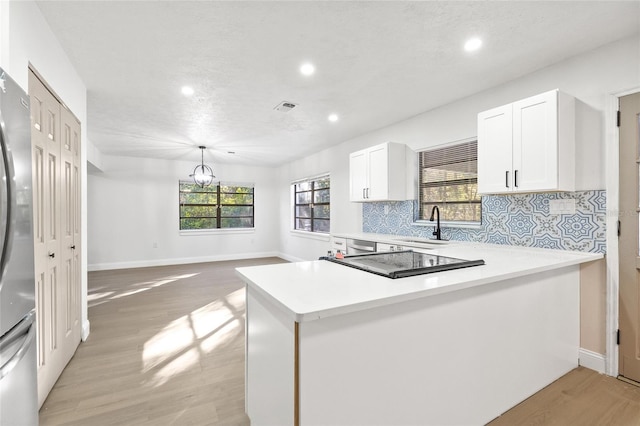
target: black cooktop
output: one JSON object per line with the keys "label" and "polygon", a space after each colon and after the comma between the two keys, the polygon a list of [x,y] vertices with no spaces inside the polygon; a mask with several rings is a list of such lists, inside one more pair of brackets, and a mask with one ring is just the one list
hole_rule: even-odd
{"label": "black cooktop", "polygon": [[366,271],[393,279],[417,275],[444,271],[475,266],[484,265],[484,260],[467,260],[431,254],[420,253],[409,250],[405,251],[376,253],[345,256],[341,259],[330,257],[324,259],[332,262]]}

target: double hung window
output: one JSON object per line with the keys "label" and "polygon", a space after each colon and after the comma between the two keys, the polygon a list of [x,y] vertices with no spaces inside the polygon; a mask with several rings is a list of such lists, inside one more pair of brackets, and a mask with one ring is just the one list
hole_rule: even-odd
{"label": "double hung window", "polygon": [[317,177],[317,178],[296,182],[292,186],[294,205],[294,229],[302,231],[324,233],[329,233],[330,229],[330,179],[328,175]]}

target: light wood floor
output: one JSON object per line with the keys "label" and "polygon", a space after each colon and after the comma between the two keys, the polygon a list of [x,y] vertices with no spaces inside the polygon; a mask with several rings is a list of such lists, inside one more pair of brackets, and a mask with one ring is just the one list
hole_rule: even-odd
{"label": "light wood floor", "polygon": [[488,425],[493,426],[538,425],[563,426],[605,425],[610,426],[640,426],[640,387],[626,383],[613,377],[602,375],[583,367],[578,367],[493,421]]}
{"label": "light wood floor", "polygon": [[[82,343],[40,410],[40,425],[250,425],[244,411],[244,299],[242,282],[235,274],[234,267],[284,262],[279,258],[262,259],[95,272],[89,273],[89,314],[91,333],[87,342]],[[516,425],[640,425],[640,388],[579,367],[492,422],[491,426]]]}
{"label": "light wood floor", "polygon": [[87,341],[81,344],[40,410],[40,425],[79,425],[88,426],[111,425],[249,425],[244,410],[244,286],[235,273],[234,267],[285,262],[277,258],[261,259],[96,272],[89,273],[88,297],[91,332]]}

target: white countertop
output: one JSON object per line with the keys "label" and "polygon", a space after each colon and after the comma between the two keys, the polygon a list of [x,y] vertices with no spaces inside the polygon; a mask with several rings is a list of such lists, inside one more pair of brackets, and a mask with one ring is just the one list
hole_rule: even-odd
{"label": "white countertop", "polygon": [[[271,300],[296,322],[303,322],[348,313],[413,299],[455,291],[587,262],[603,258],[602,254],[461,242],[453,242],[424,252],[469,260],[483,259],[486,265],[397,279],[388,278],[323,260],[238,268],[237,272],[246,284]],[[390,241],[399,242],[391,236]],[[362,239],[367,234],[358,234]]]}

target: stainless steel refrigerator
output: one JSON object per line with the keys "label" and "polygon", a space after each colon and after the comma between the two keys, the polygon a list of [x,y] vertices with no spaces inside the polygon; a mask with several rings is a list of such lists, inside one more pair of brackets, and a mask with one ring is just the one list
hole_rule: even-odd
{"label": "stainless steel refrigerator", "polygon": [[2,250],[0,254],[0,425],[38,425],[38,418],[36,348],[35,291],[32,198],[32,178],[29,97],[15,81],[0,68],[0,244]]}

